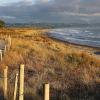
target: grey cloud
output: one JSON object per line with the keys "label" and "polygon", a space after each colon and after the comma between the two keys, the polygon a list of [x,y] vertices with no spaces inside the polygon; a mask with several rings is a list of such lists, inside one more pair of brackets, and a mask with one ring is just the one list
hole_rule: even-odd
{"label": "grey cloud", "polygon": [[5,18],[6,21],[9,22],[60,22],[77,21],[81,19],[81,16],[83,20],[84,18],[82,17],[88,18],[88,15],[90,18],[93,14],[93,18],[95,14],[95,16],[100,16],[100,9],[99,4],[100,6],[100,0],[37,0],[35,4],[33,4],[32,5],[31,0],[24,0],[26,1],[22,1],[17,3],[13,3],[9,5],[4,6],[0,6],[0,16],[12,16],[12,18],[17,18],[15,19],[10,19],[6,17]]}

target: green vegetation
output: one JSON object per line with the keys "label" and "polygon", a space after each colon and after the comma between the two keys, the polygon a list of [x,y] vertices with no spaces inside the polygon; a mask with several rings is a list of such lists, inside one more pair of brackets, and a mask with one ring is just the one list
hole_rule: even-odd
{"label": "green vegetation", "polygon": [[1,20],[0,21],[0,28],[5,26],[5,22]]}

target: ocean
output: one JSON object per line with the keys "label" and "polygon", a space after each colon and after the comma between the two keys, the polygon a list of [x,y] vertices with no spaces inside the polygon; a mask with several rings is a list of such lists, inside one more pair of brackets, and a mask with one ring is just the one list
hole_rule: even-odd
{"label": "ocean", "polygon": [[95,28],[91,27],[93,28],[64,28],[54,29],[50,29],[49,33],[48,31],[49,36],[57,39],[72,43],[77,44],[90,46],[95,47],[100,47],[100,28]]}

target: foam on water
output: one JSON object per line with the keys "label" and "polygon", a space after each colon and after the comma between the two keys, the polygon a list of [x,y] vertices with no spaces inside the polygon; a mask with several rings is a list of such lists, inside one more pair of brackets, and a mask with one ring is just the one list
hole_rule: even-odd
{"label": "foam on water", "polygon": [[85,29],[79,28],[75,29],[71,28],[65,28],[63,29],[53,29],[49,31],[49,35],[55,38],[66,41],[73,43],[84,45],[86,45],[96,47],[100,47],[100,30],[98,29]]}

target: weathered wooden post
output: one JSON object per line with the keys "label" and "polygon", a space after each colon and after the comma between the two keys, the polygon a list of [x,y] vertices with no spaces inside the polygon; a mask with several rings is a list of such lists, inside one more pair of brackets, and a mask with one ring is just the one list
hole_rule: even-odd
{"label": "weathered wooden post", "polygon": [[8,99],[7,98],[7,76],[8,70],[8,66],[6,66],[6,68],[4,70],[4,100]]}
{"label": "weathered wooden post", "polygon": [[24,65],[22,63],[20,66],[20,74],[19,79],[20,83],[19,88],[19,100],[24,100]]}
{"label": "weathered wooden post", "polygon": [[12,42],[11,39],[10,34],[7,39],[8,42],[7,47],[8,51],[10,48],[12,43],[10,42]]}
{"label": "weathered wooden post", "polygon": [[0,50],[0,61],[2,61],[3,55],[2,50]]}
{"label": "weathered wooden post", "polygon": [[9,46],[11,46],[11,37],[9,36],[8,38]]}
{"label": "weathered wooden post", "polygon": [[43,99],[44,100],[49,100],[49,94],[50,90],[49,89],[50,87],[48,83],[47,83],[43,85],[43,90],[44,88],[43,92],[44,90]]}
{"label": "weathered wooden post", "polygon": [[7,46],[5,45],[3,53],[5,55],[7,50]]}
{"label": "weathered wooden post", "polygon": [[18,87],[17,88],[18,80],[18,72],[16,75],[15,81],[14,94],[14,100],[16,100],[17,91]]}

